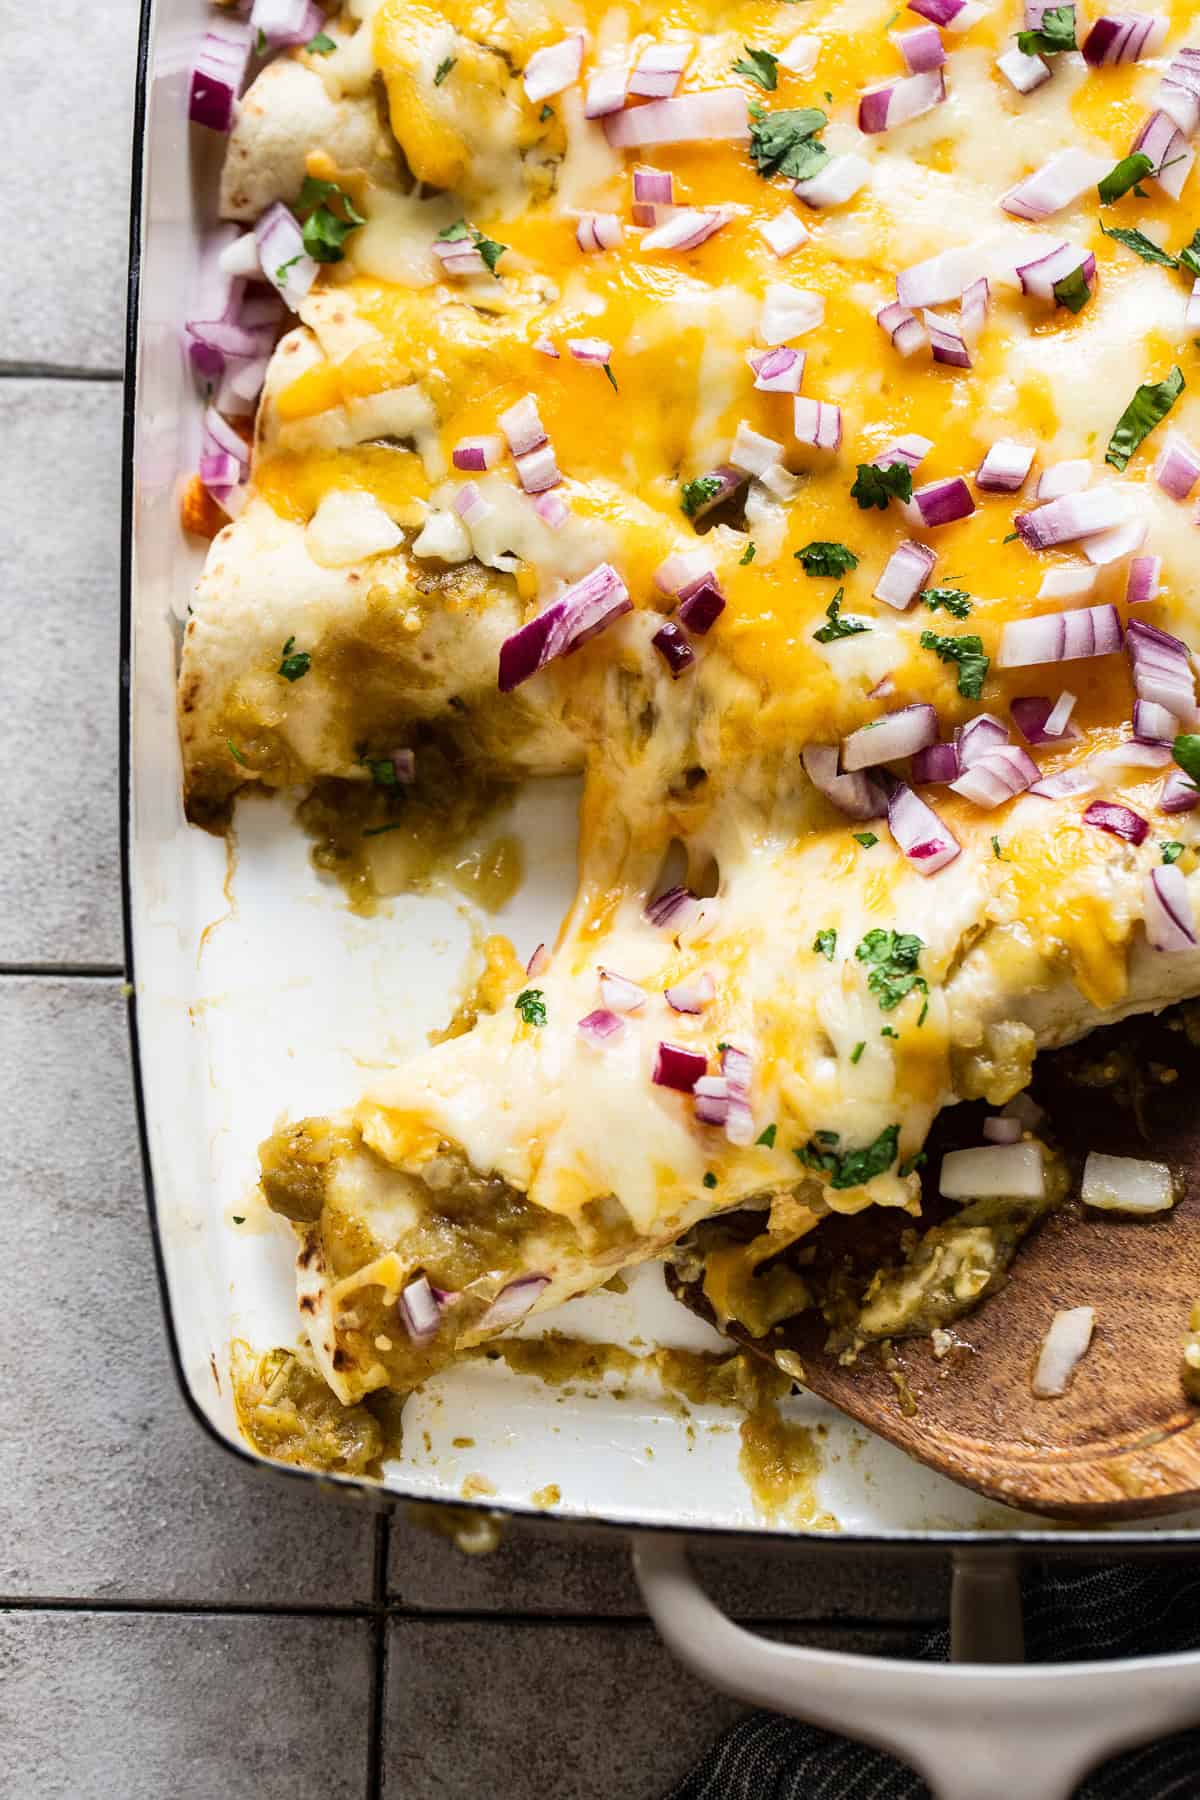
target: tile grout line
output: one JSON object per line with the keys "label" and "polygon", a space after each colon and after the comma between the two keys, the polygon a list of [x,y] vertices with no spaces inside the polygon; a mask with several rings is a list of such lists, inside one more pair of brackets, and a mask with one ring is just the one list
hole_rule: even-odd
{"label": "tile grout line", "polygon": [[272,1602],[157,1601],[150,1599],[106,1599],[102,1597],[73,1598],[44,1596],[0,1596],[0,1614],[42,1612],[110,1615],[136,1615],[196,1617],[264,1617],[367,1622],[379,1618],[379,1609],[372,1603],[350,1604],[345,1606]]}
{"label": "tile grout line", "polygon": [[123,965],[104,963],[80,963],[0,962],[0,978],[21,978],[124,979],[125,973]]}
{"label": "tile grout line", "polygon": [[375,1613],[373,1624],[372,1684],[368,1700],[366,1763],[366,1800],[382,1800],[385,1769],[385,1723],[388,1645],[388,1580],[390,1553],[390,1510],[384,1509],[375,1519],[372,1597]]}
{"label": "tile grout line", "polygon": [[0,379],[41,380],[120,384],[124,378],[121,369],[94,369],[78,366],[0,361]]}

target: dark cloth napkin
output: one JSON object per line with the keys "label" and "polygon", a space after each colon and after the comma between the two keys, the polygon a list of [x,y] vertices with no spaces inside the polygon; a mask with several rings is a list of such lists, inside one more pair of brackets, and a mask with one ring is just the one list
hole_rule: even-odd
{"label": "dark cloth napkin", "polygon": [[[1200,1566],[1178,1558],[1160,1563],[1130,1563],[1114,1566],[1052,1564],[1027,1574],[1022,1583],[1027,1661],[1056,1663],[1176,1653],[1200,1646]],[[892,1756],[817,1728],[764,1711],[749,1716],[719,1738],[701,1761],[663,1800],[928,1800],[929,1790],[920,1777]],[[1077,1790],[1078,1800],[1200,1800],[1200,1729],[1191,1729],[1117,1755],[1096,1769]],[[916,1654],[934,1661],[949,1659],[949,1633],[941,1628],[927,1637]]]}

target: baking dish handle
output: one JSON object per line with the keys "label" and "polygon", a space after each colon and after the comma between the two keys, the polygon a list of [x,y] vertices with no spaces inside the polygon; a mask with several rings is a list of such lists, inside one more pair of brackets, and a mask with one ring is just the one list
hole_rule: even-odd
{"label": "baking dish handle", "polygon": [[732,1623],[703,1593],[687,1563],[684,1542],[668,1534],[644,1533],[634,1537],[634,1567],[648,1610],[664,1641],[680,1661],[712,1686],[751,1704],[807,1721],[892,1753],[919,1771],[939,1800],[1065,1800],[1088,1770],[1123,1747],[1150,1740],[1200,1720],[1200,1653],[1088,1663],[1026,1666],[1003,1658],[1021,1658],[1017,1559],[1004,1551],[969,1552],[956,1557],[952,1625],[954,1663],[945,1664],[824,1651],[764,1639]]}

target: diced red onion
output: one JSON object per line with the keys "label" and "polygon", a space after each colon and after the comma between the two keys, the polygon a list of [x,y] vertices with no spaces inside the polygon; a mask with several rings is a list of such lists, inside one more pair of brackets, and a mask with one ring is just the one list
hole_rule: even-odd
{"label": "diced red onion", "polygon": [[820,209],[838,206],[853,198],[870,179],[870,166],[865,159],[855,153],[831,157],[816,175],[793,183],[793,191],[809,208]]}
{"label": "diced red onion", "polygon": [[453,508],[469,528],[474,528],[491,515],[494,509],[475,483],[469,482],[461,486],[452,503]]}
{"label": "diced red onion", "polygon": [[624,233],[623,225],[616,214],[587,212],[581,215],[577,223],[576,238],[578,247],[586,253],[598,253],[614,247],[622,241]]}
{"label": "diced red onion", "polygon": [[654,1084],[685,1092],[691,1092],[698,1081],[704,1077],[708,1059],[704,1054],[663,1040],[658,1045],[652,1078]]}
{"label": "diced red onion", "polygon": [[200,480],[207,490],[220,500],[221,494],[227,494],[240,483],[243,477],[243,471],[237,458],[226,452],[214,452],[199,456],[198,467]]}
{"label": "diced red onion", "polygon": [[485,472],[497,463],[503,451],[504,446],[501,438],[495,435],[484,435],[460,440],[454,447],[451,454],[451,460],[454,467],[463,472],[476,473]]}
{"label": "diced red onion", "polygon": [[704,481],[714,481],[719,484],[708,497],[698,503],[692,515],[693,520],[698,521],[721,505],[746,484],[746,475],[728,465],[719,465],[704,472]]}
{"label": "diced red onion", "polygon": [[917,434],[907,434],[886,447],[872,459],[873,466],[885,468],[901,462],[913,472],[932,448],[932,441]]}
{"label": "diced red onion", "polygon": [[1112,747],[1098,752],[1089,759],[1089,764],[1098,775],[1106,776],[1115,770],[1121,770],[1128,767],[1161,769],[1172,761],[1171,747],[1164,743],[1143,743],[1131,738],[1122,740]]}
{"label": "diced red onion", "polygon": [[673,679],[678,679],[694,665],[695,655],[685,634],[674,621],[666,621],[653,636],[651,642],[665,663]]}
{"label": "diced red onion", "polygon": [[991,713],[984,712],[974,716],[958,729],[955,739],[960,768],[965,770],[980,760],[992,750],[1010,744],[1010,733],[1003,721]]}
{"label": "diced red onion", "polygon": [[406,1285],[399,1297],[398,1310],[410,1338],[417,1345],[428,1343],[436,1334],[441,1321],[441,1310],[434,1292],[425,1276],[421,1275]]}
{"label": "diced red onion", "polygon": [[820,49],[820,39],[810,34],[802,33],[794,37],[779,54],[777,60],[780,66],[794,73],[811,74],[815,68]]}
{"label": "diced red onion", "polygon": [[559,359],[560,353],[551,339],[543,335],[533,342],[531,348],[536,352],[547,356],[553,359]]}
{"label": "diced red onion", "polygon": [[915,784],[946,784],[954,780],[961,771],[956,744],[949,742],[940,742],[931,745],[916,754],[912,762],[912,779]]}
{"label": "diced red onion", "polygon": [[1111,486],[1067,494],[1027,512],[1015,514],[1014,525],[1022,540],[1032,550],[1042,550],[1104,533],[1123,522],[1125,515],[1123,499],[1119,491]]}
{"label": "diced red onion", "polygon": [[645,916],[652,925],[662,929],[672,925],[678,930],[690,923],[696,916],[699,904],[696,896],[683,886],[673,886],[648,902],[645,908]]}
{"label": "diced red onion", "polygon": [[677,983],[664,990],[664,997],[671,1009],[680,1014],[699,1015],[710,1005],[715,996],[715,982],[711,973],[704,971],[689,980]]}
{"label": "diced red onion", "polygon": [[669,97],[675,92],[691,52],[691,47],[687,42],[672,41],[664,43],[652,43],[641,51],[628,82],[627,90],[628,94],[651,99]]}
{"label": "diced red onion", "polygon": [[667,250],[684,251],[693,249],[704,243],[726,224],[731,215],[725,208],[699,208],[681,207],[665,221],[646,233],[641,240],[640,250]]}
{"label": "diced red onion", "polygon": [[1092,464],[1086,459],[1070,459],[1053,465],[1044,470],[1039,479],[1036,497],[1041,503],[1059,499],[1088,487],[1092,476]]}
{"label": "diced red onion", "polygon": [[563,526],[570,515],[570,508],[565,498],[554,491],[545,491],[537,494],[533,501],[534,510],[542,521],[551,529],[558,530]]}
{"label": "diced red onion", "polygon": [[1196,715],[1194,671],[1187,647],[1182,641],[1139,620],[1132,620],[1127,627],[1126,642],[1135,692],[1139,700],[1155,703],[1167,709],[1188,725],[1193,723]]}
{"label": "diced red onion", "polygon": [[1180,770],[1174,769],[1166,778],[1160,791],[1158,803],[1160,810],[1168,815],[1193,810],[1200,802],[1200,790]]}
{"label": "diced red onion", "polygon": [[1032,221],[1040,221],[1064,209],[1093,187],[1110,171],[1112,164],[1108,157],[1096,155],[1078,146],[1071,146],[1058,152],[1039,168],[1001,196],[999,202],[1001,209],[1013,216]]}
{"label": "diced red onion", "polygon": [[603,365],[611,360],[613,347],[608,341],[596,338],[567,339],[567,349],[574,359],[582,362]]}
{"label": "diced red onion", "polygon": [[748,1052],[735,1045],[726,1043],[721,1051],[721,1072],[728,1085],[730,1093],[741,1099],[748,1099],[753,1075],[753,1060]]}
{"label": "diced red onion", "polygon": [[1082,545],[1083,553],[1092,565],[1103,566],[1122,560],[1142,547],[1148,532],[1148,521],[1143,518],[1132,518],[1103,533],[1091,535]]}
{"label": "diced red onion", "polygon": [[927,484],[913,490],[911,503],[903,509],[910,518],[914,517],[927,528],[935,528],[971,515],[975,510],[975,501],[965,480],[961,477],[954,477]]}
{"label": "diced red onion", "polygon": [[324,27],[324,16],[313,0],[255,0],[250,15],[250,25],[256,41],[272,50],[305,45]]}
{"label": "diced red onion", "polygon": [[[1010,701],[1010,711],[1017,728],[1028,743],[1034,746],[1077,739],[1080,734],[1077,728],[1071,727],[1069,723],[1070,705],[1066,710],[1066,717],[1060,726],[1054,715],[1064,699],[1073,704],[1074,696],[1065,693],[1054,707],[1045,696],[1015,697]],[[1049,729],[1053,719],[1056,729]]]}
{"label": "diced red onion", "polygon": [[842,414],[841,407],[798,395],[794,401],[794,416],[793,433],[797,441],[820,449],[835,450],[839,448],[842,440]]}
{"label": "diced red onion", "polygon": [[1193,905],[1187,882],[1177,864],[1155,866],[1144,878],[1144,922],[1147,939],[1154,950],[1170,953],[1187,951],[1197,946],[1196,924]]}
{"label": "diced red onion", "polygon": [[992,809],[1032,786],[1040,778],[1038,767],[1021,746],[1006,743],[992,747],[979,757],[950,784],[951,790],[987,809]]}
{"label": "diced red onion", "polygon": [[694,635],[706,635],[725,608],[726,600],[715,576],[711,574],[681,590],[677,619]]}
{"label": "diced red onion", "polygon": [[432,253],[441,265],[443,274],[454,279],[469,278],[491,273],[477,246],[467,238],[435,239],[431,246]]}
{"label": "diced red onion", "polygon": [[987,277],[981,275],[964,290],[960,305],[960,325],[961,333],[966,342],[971,345],[976,343],[985,325],[990,303],[990,285]]}
{"label": "diced red onion", "polygon": [[230,281],[260,281],[263,275],[255,233],[253,229],[232,236],[218,254],[216,260],[217,270]]}
{"label": "diced red onion", "polygon": [[216,409],[210,406],[205,412],[202,425],[201,446],[201,456],[221,454],[228,455],[237,463],[243,480],[248,476],[250,464],[249,450],[241,436],[221,415]]}
{"label": "diced red onion", "polygon": [[547,443],[513,459],[522,489],[529,494],[540,494],[557,485],[561,479],[553,446]]}
{"label": "diced red onion", "polygon": [[889,33],[910,74],[925,74],[941,68],[946,60],[945,48],[939,32],[933,24],[928,24]]}
{"label": "diced red onion", "polygon": [[975,477],[976,486],[982,491],[1011,493],[1019,490],[1028,477],[1035,453],[1034,449],[1011,440],[1000,439],[991,445],[980,464]]}
{"label": "diced red onion", "polygon": [[911,756],[936,742],[938,731],[937,717],[933,707],[925,703],[914,703],[882,717],[877,721],[853,732],[843,740],[841,763],[845,773],[852,773]]}
{"label": "diced red onion", "polygon": [[577,1028],[581,1036],[592,1045],[598,1047],[624,1030],[624,1019],[610,1010],[601,1008],[592,1011],[577,1022]]}
{"label": "diced red onion", "polygon": [[1094,590],[1097,578],[1097,570],[1077,564],[1059,566],[1047,570],[1043,576],[1038,589],[1037,598],[1062,600],[1083,598]]}
{"label": "diced red onion", "polygon": [[1127,806],[1116,802],[1097,801],[1090,804],[1083,814],[1084,823],[1119,837],[1135,845],[1141,844],[1148,833],[1149,826],[1146,820]]}
{"label": "diced red onion", "polygon": [[821,325],[824,319],[824,300],[821,295],[786,283],[770,283],[767,287],[759,324],[759,335],[768,347],[777,347]]}
{"label": "diced red onion", "polygon": [[1068,690],[1064,689],[1060,693],[1042,727],[1048,738],[1060,738],[1073,735],[1078,735],[1077,731],[1068,731],[1072,712],[1076,703],[1076,696]]}
{"label": "diced red onion", "polygon": [[546,434],[541,422],[536,400],[533,395],[526,395],[501,414],[498,421],[509,449],[514,458],[524,455],[546,443]]}
{"label": "diced red onion", "polygon": [[1065,612],[1050,613],[1008,623],[1003,627],[996,661],[999,668],[1022,667],[1113,653],[1121,648],[1122,636],[1118,613],[1111,603]]}
{"label": "diced red onion", "polygon": [[1161,558],[1157,555],[1134,557],[1129,564],[1125,596],[1126,603],[1131,606],[1151,602],[1160,593]]}
{"label": "diced red onion", "polygon": [[528,977],[533,977],[542,973],[549,965],[551,959],[544,943],[540,943],[532,953],[527,963],[525,972]]}
{"label": "diced red onion", "polygon": [[755,431],[743,420],[739,424],[729,455],[730,464],[750,475],[760,476],[782,459],[784,445]]}
{"label": "diced red onion", "polygon": [[908,8],[935,24],[956,32],[964,31],[983,14],[986,8],[969,0],[908,0]]}
{"label": "diced red onion", "polygon": [[924,328],[913,312],[896,300],[878,308],[875,314],[876,321],[889,337],[894,348],[904,357],[909,357],[925,345],[926,339]]}
{"label": "diced red onion", "polygon": [[658,205],[674,205],[676,201],[674,176],[671,172],[646,165],[636,165],[633,171],[633,196],[635,201]]}
{"label": "diced red onion", "polygon": [[530,1312],[543,1291],[549,1284],[549,1277],[541,1274],[532,1274],[519,1277],[506,1285],[479,1320],[475,1328],[479,1331],[498,1331],[518,1322]]}
{"label": "diced red onion", "polygon": [[581,70],[584,45],[583,33],[575,32],[556,43],[534,52],[529,58],[524,69],[523,84],[527,99],[536,103],[560,92],[578,80]]}
{"label": "diced red onion", "polygon": [[899,272],[896,278],[897,299],[905,306],[915,310],[958,300],[973,280],[977,279],[981,271],[981,253],[970,247],[947,250]]}
{"label": "diced red onion", "polygon": [[904,783],[898,781],[889,798],[887,817],[889,830],[897,845],[918,872],[928,876],[937,872],[958,856],[961,848],[933,809]]}
{"label": "diced red onion", "polygon": [[1023,95],[1030,93],[1050,79],[1051,71],[1049,63],[1039,55],[1026,55],[1015,45],[996,58],[996,65],[1015,91]]}
{"label": "diced red onion", "polygon": [[810,234],[800,219],[792,212],[782,212],[758,224],[757,228],[776,256],[781,258],[788,255],[809,239]]}
{"label": "diced red onion", "polygon": [[900,126],[931,111],[947,99],[944,74],[940,66],[935,66],[927,73],[912,75],[881,84],[865,91],[860,97],[858,112],[858,129],[867,134],[880,133]]}
{"label": "diced red onion", "polygon": [[1131,147],[1131,153],[1141,152],[1150,158],[1153,168],[1147,179],[1154,180],[1164,193],[1173,200],[1179,200],[1194,161],[1194,153],[1173,119],[1167,113],[1155,112],[1138,133]]}
{"label": "diced red onion", "polygon": [[928,334],[934,361],[946,365],[965,369],[972,365],[969,349],[960,329],[953,321],[944,319],[926,308],[922,316],[924,326]]}
{"label": "diced red onion", "polygon": [[1178,431],[1168,431],[1153,470],[1154,480],[1174,500],[1183,501],[1188,498],[1200,477],[1200,454]]}
{"label": "diced red onion", "polygon": [[587,119],[600,118],[620,111],[624,104],[628,77],[625,64],[597,69],[590,77],[587,85],[584,112]]}
{"label": "diced red onion", "polygon": [[615,148],[634,148],[658,144],[738,140],[749,137],[748,103],[744,93],[736,88],[721,88],[648,102],[643,106],[604,116],[604,128],[609,144]]}
{"label": "diced red onion", "polygon": [[881,817],[886,807],[886,797],[879,783],[866,774],[839,774],[839,752],[837,746],[809,744],[802,750],[802,760],[806,773],[813,784],[837,809],[849,817],[864,821]]}
{"label": "diced red onion", "polygon": [[554,659],[570,654],[633,607],[624,582],[610,564],[602,564],[572,586],[501,645],[498,684],[501,692],[509,692]]}
{"label": "diced red onion", "polygon": [[254,35],[249,23],[231,18],[212,21],[205,34],[191,71],[189,94],[189,119],[194,123],[227,134],[233,125],[237,99],[243,87],[254,43]]}
{"label": "diced red onion", "polygon": [[1181,47],[1169,64],[1154,97],[1158,109],[1173,119],[1185,136],[1192,137],[1200,126],[1200,49]]}
{"label": "diced red onion", "polygon": [[1134,737],[1139,743],[1171,745],[1180,728],[1180,721],[1176,714],[1157,702],[1138,699],[1134,701],[1132,721]]}
{"label": "diced red onion", "polygon": [[898,610],[905,610],[916,598],[921,589],[928,585],[936,560],[936,553],[926,546],[911,540],[904,540],[892,553],[873,591],[873,596]]}
{"label": "diced red onion", "polygon": [[1085,762],[1041,779],[1030,787],[1029,794],[1054,800],[1080,795],[1093,790],[1098,784],[1098,774]]}
{"label": "diced red onion", "polygon": [[623,1015],[639,1011],[644,1005],[647,998],[646,991],[638,984],[614,971],[601,967],[599,971],[601,993],[606,1007],[610,1010]]}
{"label": "diced red onion", "polygon": [[706,577],[714,575],[709,557],[704,551],[674,552],[655,570],[652,578],[656,587],[664,594],[679,595],[685,588],[693,587]]}
{"label": "diced red onion", "polygon": [[1161,46],[1168,30],[1168,21],[1165,15],[1132,12],[1118,15],[1102,15],[1094,20],[1080,47],[1085,60],[1093,66],[1110,65],[1133,62],[1154,55]]}
{"label": "diced red onion", "polygon": [[798,394],[802,385],[806,356],[804,352],[785,347],[780,347],[764,352],[751,352],[747,359],[755,373],[754,387],[760,391]]}
{"label": "diced red onion", "polygon": [[1023,291],[1049,302],[1057,304],[1054,287],[1082,268],[1084,282],[1089,288],[1094,280],[1096,267],[1094,254],[1064,241],[1030,261],[1016,266],[1016,273]]}
{"label": "diced red onion", "polygon": [[991,1143],[1008,1144],[1020,1142],[1022,1135],[1022,1127],[1019,1119],[996,1116],[990,1116],[983,1121],[982,1136]]}

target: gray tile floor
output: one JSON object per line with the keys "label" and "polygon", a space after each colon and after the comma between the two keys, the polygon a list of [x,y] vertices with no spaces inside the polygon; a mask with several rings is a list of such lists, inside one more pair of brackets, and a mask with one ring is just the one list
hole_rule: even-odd
{"label": "gray tile floor", "polygon": [[[173,1387],[157,1302],[138,1170],[122,997],[116,825],[116,686],[122,321],[127,177],[137,7],[133,0],[60,0],[36,18],[20,0],[0,0],[7,64],[8,138],[38,149],[37,192],[53,201],[39,228],[10,234],[18,275],[0,289],[0,432],[7,550],[0,599],[0,753],[11,776],[0,788],[0,1084],[8,1121],[9,1290],[0,1325],[6,1372],[0,1400],[0,1800],[363,1800],[556,1793],[563,1800],[651,1800],[671,1785],[737,1709],[697,1686],[666,1654],[643,1619],[623,1545],[527,1534],[474,1561],[404,1521],[307,1495],[236,1465],[198,1432]],[[942,1568],[834,1552],[779,1560],[736,1554],[706,1559],[704,1577],[727,1609],[803,1640],[897,1652],[946,1607]]]}

